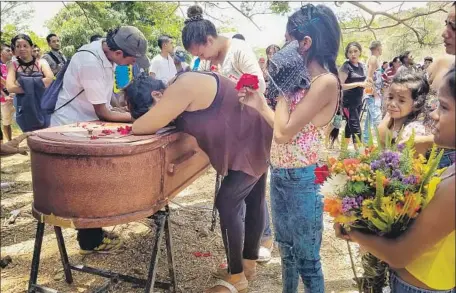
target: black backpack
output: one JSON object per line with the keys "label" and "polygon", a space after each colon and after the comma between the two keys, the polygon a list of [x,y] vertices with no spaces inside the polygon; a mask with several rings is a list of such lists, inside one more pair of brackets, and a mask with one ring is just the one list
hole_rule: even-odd
{"label": "black backpack", "polygon": [[[49,127],[50,123],[50,119],[52,114],[67,105],[79,96],[84,90],[83,89],[71,99],[56,109],[55,108],[59,93],[63,86],[63,81],[65,73],[72,59],[69,59],[62,68],[57,74],[54,81],[52,83],[44,92],[41,99],[41,108],[42,114],[44,118],[44,123],[43,128]],[[85,50],[78,50],[75,54],[79,52],[88,52],[90,53],[99,59],[97,55],[91,51]]]}

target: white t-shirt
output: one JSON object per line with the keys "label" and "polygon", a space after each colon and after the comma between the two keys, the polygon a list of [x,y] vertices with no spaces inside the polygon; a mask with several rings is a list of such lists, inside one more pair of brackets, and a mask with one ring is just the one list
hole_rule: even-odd
{"label": "white t-shirt", "polygon": [[161,80],[166,84],[177,74],[176,66],[175,66],[173,58],[169,55],[168,54],[168,58],[165,58],[159,54],[152,59],[151,64],[149,70],[150,73],[154,73],[155,74],[155,78]]}
{"label": "white t-shirt", "polygon": [[107,58],[102,49],[102,40],[82,46],[79,50],[87,50],[93,52],[97,57],[88,52],[80,52],[75,54],[72,58],[65,74],[63,81],[63,86],[59,93],[58,99],[56,105],[56,109],[72,99],[82,90],[84,90],[80,95],[68,104],[51,115],[51,126],[64,125],[79,122],[90,121],[99,119],[94,109],[93,105],[104,104],[110,109],[110,104],[114,83],[114,69],[113,65]]}
{"label": "white t-shirt", "polygon": [[228,50],[222,65],[221,65],[219,69],[219,73],[231,79],[235,82],[244,74],[250,74],[258,76],[259,82],[259,86],[262,92],[266,91],[265,90],[266,86],[261,68],[259,65],[257,58],[253,50],[248,43],[242,40],[236,39],[231,39],[231,44]]}

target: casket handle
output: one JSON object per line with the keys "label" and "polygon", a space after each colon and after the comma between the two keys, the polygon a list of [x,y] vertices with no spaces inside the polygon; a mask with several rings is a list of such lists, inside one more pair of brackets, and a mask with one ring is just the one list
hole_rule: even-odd
{"label": "casket handle", "polygon": [[169,164],[167,169],[168,173],[175,173],[180,165],[181,165],[195,156],[198,152],[197,150],[191,150],[190,152],[186,153],[178,158],[176,160]]}

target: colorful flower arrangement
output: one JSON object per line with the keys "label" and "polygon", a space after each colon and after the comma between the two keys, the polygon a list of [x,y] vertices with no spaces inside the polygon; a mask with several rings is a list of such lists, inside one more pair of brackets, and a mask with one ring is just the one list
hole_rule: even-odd
{"label": "colorful flower arrangement", "polygon": [[[349,150],[346,141],[341,146],[341,152],[339,158],[329,157],[326,165],[316,169],[316,183],[322,184],[320,191],[324,197],[324,211],[329,213],[336,223],[340,223],[345,230],[356,229],[362,232],[390,238],[396,238],[409,228],[412,223],[433,197],[440,180],[439,176],[443,170],[436,170],[443,153],[436,154],[436,146],[432,149],[430,157],[427,161],[421,154],[417,156],[414,147],[415,132],[411,136],[405,143],[399,144],[393,143],[391,138],[386,137],[384,146],[380,143],[374,144],[371,132],[369,141],[365,146],[358,140],[358,150]],[[380,274],[386,274],[387,266],[371,255],[367,259],[370,267],[381,268],[382,272],[374,269],[375,274],[367,277],[365,268],[365,279],[382,277],[383,282],[373,281],[380,290],[371,290],[367,292],[381,292],[381,287],[385,286],[386,278]],[[401,142],[401,131],[395,141]],[[377,130],[377,142],[379,136]]]}

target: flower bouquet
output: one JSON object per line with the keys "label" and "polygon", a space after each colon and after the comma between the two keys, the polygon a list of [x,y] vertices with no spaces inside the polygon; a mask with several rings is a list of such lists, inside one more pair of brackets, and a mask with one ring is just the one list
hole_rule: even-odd
{"label": "flower bouquet", "polygon": [[[422,155],[416,156],[414,148],[414,141],[415,133],[413,132],[410,138],[403,144],[392,143],[392,139],[386,136],[384,148],[380,143],[374,144],[372,134],[369,132],[369,142],[364,145],[357,139],[358,150],[349,150],[346,141],[341,146],[341,152],[339,158],[328,157],[327,165],[317,168],[316,173],[316,183],[322,183],[320,192],[324,195],[324,211],[329,213],[336,223],[340,223],[345,230],[356,229],[364,233],[374,234],[382,237],[395,238],[399,236],[410,227],[414,220],[426,206],[433,197],[440,180],[437,168],[443,152],[437,153],[434,145],[428,162]],[[388,265],[369,253],[363,256],[362,262],[364,270],[363,285],[360,284],[353,266],[360,293],[363,287],[364,292],[381,292],[387,281]],[[401,131],[395,141],[401,141]],[[377,142],[379,136],[377,130]]]}

